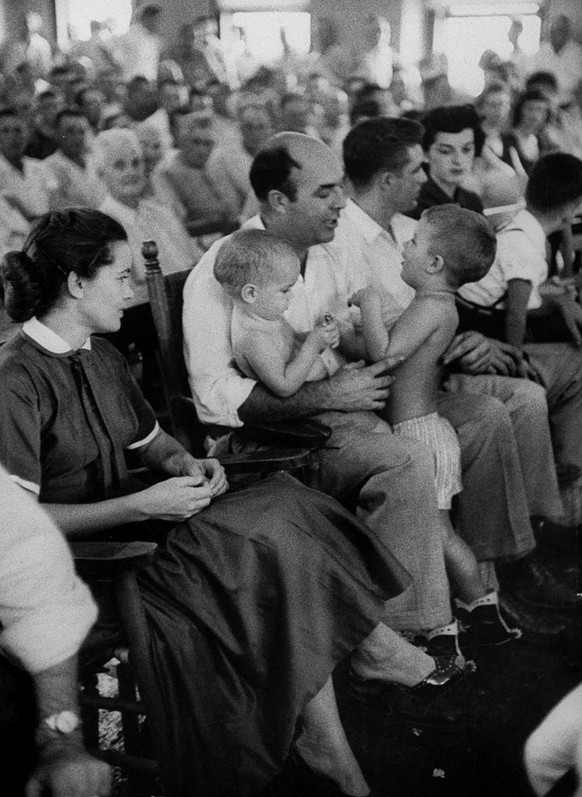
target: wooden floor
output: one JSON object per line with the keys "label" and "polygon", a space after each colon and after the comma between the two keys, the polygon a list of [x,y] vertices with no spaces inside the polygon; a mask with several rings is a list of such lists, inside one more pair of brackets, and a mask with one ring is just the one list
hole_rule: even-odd
{"label": "wooden floor", "polygon": [[[477,667],[449,696],[450,701],[463,707],[464,722],[453,731],[422,731],[398,724],[378,707],[360,704],[348,694],[346,666],[340,666],[334,675],[340,711],[348,737],[375,797],[533,797],[521,765],[524,740],[544,716],[565,694],[582,680],[582,607],[567,617],[570,627],[567,636],[556,644],[534,642],[527,638],[496,648],[484,649],[474,657]],[[566,533],[546,527],[545,539],[556,540],[556,545],[543,544],[542,549],[546,563],[577,589],[578,535],[582,540],[582,531]],[[320,797],[324,794],[320,784],[301,778],[290,768],[260,797]],[[120,778],[113,797],[126,797],[125,782]]]}
{"label": "wooden floor", "polygon": [[[381,709],[360,704],[346,693],[346,670],[340,666],[335,676],[340,711],[351,743],[375,797],[531,797],[533,793],[526,781],[521,758],[524,741],[541,719],[565,694],[582,680],[582,608],[569,617],[569,634],[559,644],[535,643],[525,638],[497,648],[483,649],[475,658],[477,670],[466,678],[450,695],[450,701],[464,708],[464,723],[453,731],[421,731],[405,727],[386,716]],[[578,580],[576,534],[562,534],[557,528],[558,546],[543,545],[545,561],[576,588]],[[317,785],[304,782],[292,786],[279,782],[273,790],[273,797],[318,795]],[[546,538],[553,530],[546,527]]]}

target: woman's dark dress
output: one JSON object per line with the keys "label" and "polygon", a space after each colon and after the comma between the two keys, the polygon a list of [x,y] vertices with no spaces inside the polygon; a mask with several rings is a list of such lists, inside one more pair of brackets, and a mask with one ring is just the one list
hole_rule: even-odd
{"label": "woman's dark dress", "polygon": [[[288,475],[277,474],[246,489],[227,493],[191,519],[171,528],[152,565],[141,573],[141,586],[151,630],[151,651],[165,715],[162,719],[166,747],[160,752],[171,795],[245,795],[257,790],[276,775],[286,758],[304,705],[320,690],[335,666],[372,631],[384,614],[384,600],[401,592],[408,582],[407,574],[373,534],[330,497],[304,487]],[[122,358],[106,341],[93,338],[91,351],[79,354],[85,375],[81,381],[74,357],[51,353],[21,333],[0,349],[0,460],[20,481],[39,486],[42,502],[80,503],[94,501],[131,489],[120,455],[122,448],[147,438],[156,422]],[[109,464],[101,461],[108,451]]]}

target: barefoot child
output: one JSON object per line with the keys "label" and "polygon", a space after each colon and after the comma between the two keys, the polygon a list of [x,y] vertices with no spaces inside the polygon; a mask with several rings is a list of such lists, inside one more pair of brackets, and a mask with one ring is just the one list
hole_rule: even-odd
{"label": "barefoot child", "polygon": [[[455,612],[469,632],[468,640],[480,644],[502,644],[519,634],[508,628],[499,614],[497,592],[487,592],[481,579],[478,562],[470,548],[455,532],[449,514],[452,496],[461,491],[460,449],[454,428],[436,412],[436,397],[440,374],[440,360],[454,337],[458,323],[454,294],[460,285],[478,280],[489,270],[495,255],[495,236],[481,215],[452,204],[430,207],[422,215],[412,240],[406,244],[403,257],[402,279],[417,291],[414,300],[388,332],[383,323],[380,294],[370,287],[360,291],[351,300],[361,309],[363,334],[369,358],[376,362],[387,357],[403,358],[395,373],[388,404],[381,414],[391,425],[394,433],[415,437],[428,445],[433,451],[435,459],[435,477],[447,568],[457,594]],[[442,637],[432,640],[436,646],[447,641]],[[441,635],[449,629],[439,629]]]}

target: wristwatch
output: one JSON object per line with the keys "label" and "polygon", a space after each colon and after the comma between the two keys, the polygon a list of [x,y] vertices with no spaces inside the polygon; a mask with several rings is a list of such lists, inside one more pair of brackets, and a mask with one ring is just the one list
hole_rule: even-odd
{"label": "wristwatch", "polygon": [[41,724],[43,724],[52,730],[63,735],[68,735],[74,732],[79,727],[81,720],[77,713],[71,710],[64,710],[62,711],[51,715],[42,719]]}

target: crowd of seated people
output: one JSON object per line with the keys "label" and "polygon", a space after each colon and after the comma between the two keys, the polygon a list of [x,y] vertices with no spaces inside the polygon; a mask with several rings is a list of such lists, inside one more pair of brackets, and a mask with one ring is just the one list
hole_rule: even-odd
{"label": "crowd of seated people", "polygon": [[[209,794],[250,794],[267,784],[290,758],[334,782],[343,794],[366,796],[370,789],[342,729],[330,676],[337,663],[350,656],[350,691],[365,703],[379,702],[409,726],[452,727],[460,718],[445,694],[464,676],[482,646],[516,642],[522,632],[543,642],[566,635],[577,597],[545,564],[537,546],[535,517],[574,527],[581,523],[582,471],[582,320],[569,229],[582,209],[582,80],[565,88],[551,71],[532,68],[520,75],[495,63],[481,95],[468,105],[446,90],[442,103],[429,103],[429,74],[423,102],[395,58],[380,83],[356,73],[339,77],[316,53],[293,71],[292,62],[236,76],[208,19],[183,26],[178,44],[162,48],[156,21],[163,8],[147,4],[118,48],[95,27],[93,48],[74,48],[32,79],[26,67],[2,81],[0,100],[0,254],[3,258],[0,363],[3,407],[0,462],[21,488],[33,493],[68,538],[141,523],[168,532],[142,586],[157,644],[156,676],[166,692],[168,748],[175,770],[174,792],[185,797],[201,782]],[[162,430],[141,391],[156,409],[154,362],[156,344],[141,249],[146,239],[156,240],[163,273],[191,269],[184,292],[184,354],[197,413],[207,428],[208,455],[258,447],[236,431],[246,424],[293,423],[314,416],[328,428],[301,483],[284,476],[230,489],[215,459],[196,460]],[[456,204],[473,213],[457,217],[474,232],[459,238],[468,251],[487,217],[492,228],[478,281],[451,277],[455,257],[435,219],[456,218],[427,209]],[[410,350],[392,352],[389,335],[410,337],[421,285],[435,311],[456,301],[461,325],[435,342],[433,328]],[[219,683],[220,700],[211,706],[199,699],[183,663],[174,671],[164,658],[165,645]],[[235,293],[256,350],[263,335],[266,365],[237,366]],[[154,487],[135,486],[123,465],[125,447],[168,478]],[[416,432],[392,434],[386,421],[421,422],[430,415],[440,430],[436,441]],[[450,453],[447,501],[435,495],[446,464],[435,462],[429,445]],[[400,391],[390,389],[401,374],[423,395],[409,411]],[[276,632],[280,602],[264,607],[279,592],[298,604]],[[138,387],[131,368],[136,350],[145,360]],[[368,311],[384,344],[370,347]],[[289,666],[275,666],[281,643],[289,652]],[[313,620],[314,638],[300,621],[303,611]],[[226,256],[233,270],[232,285],[221,264]],[[240,238],[239,227],[262,232]],[[221,528],[220,551],[211,534]],[[203,552],[190,539],[208,542]]]}

